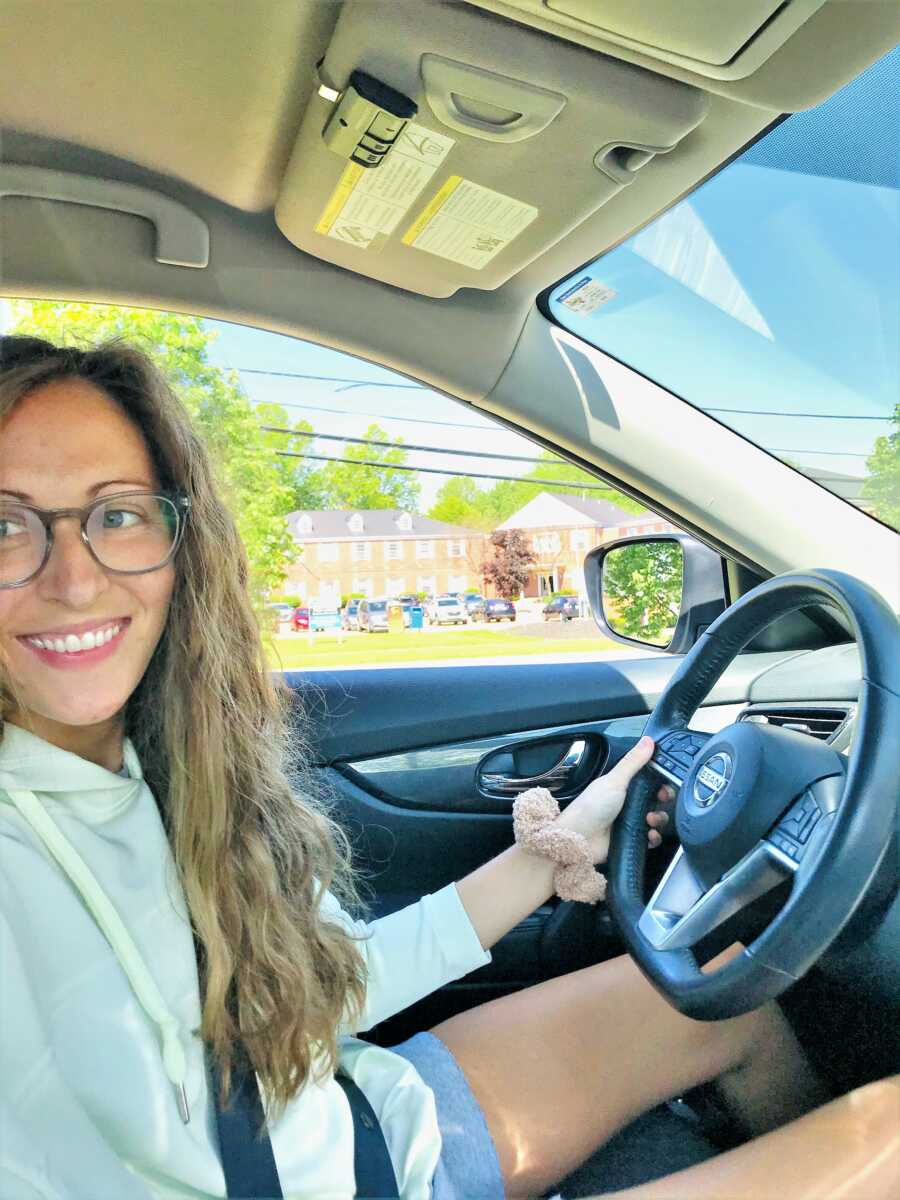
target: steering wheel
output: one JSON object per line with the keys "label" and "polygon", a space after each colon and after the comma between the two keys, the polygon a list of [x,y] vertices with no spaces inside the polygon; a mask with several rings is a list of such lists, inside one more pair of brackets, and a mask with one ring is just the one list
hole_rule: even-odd
{"label": "steering wheel", "polygon": [[[799,979],[829,947],[860,903],[892,841],[898,808],[897,734],[900,729],[900,624],[886,602],[871,588],[847,574],[822,569],[776,577],[753,589],[725,611],[700,637],[665,688],[644,730],[657,744],[651,764],[634,779],[613,833],[608,865],[609,905],[632,956],[657,990],[679,1011],[695,1019],[712,1020],[738,1016],[772,1000]],[[816,604],[836,609],[855,636],[862,668],[854,737],[848,759],[808,735],[766,724],[735,722],[713,736],[688,730],[688,722],[720,676],[748,641],[780,616]],[[691,947],[730,917],[786,880],[791,884],[785,904],[755,940],[718,970],[702,973]],[[679,789],[674,819],[681,846],[649,901],[645,904],[644,875],[647,847],[645,816],[659,787],[661,775]]]}

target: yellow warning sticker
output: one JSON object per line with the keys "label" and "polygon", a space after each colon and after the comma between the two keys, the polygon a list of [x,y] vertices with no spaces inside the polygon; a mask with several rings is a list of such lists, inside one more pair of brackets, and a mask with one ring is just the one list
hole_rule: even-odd
{"label": "yellow warning sticker", "polygon": [[477,270],[484,267],[538,216],[537,208],[457,176],[450,176],[402,237],[402,243]]}
{"label": "yellow warning sticker", "polygon": [[315,227],[315,232],[361,248],[379,248],[393,231],[454,146],[456,140],[411,122],[404,129],[380,166],[368,169],[350,161],[346,166]]}

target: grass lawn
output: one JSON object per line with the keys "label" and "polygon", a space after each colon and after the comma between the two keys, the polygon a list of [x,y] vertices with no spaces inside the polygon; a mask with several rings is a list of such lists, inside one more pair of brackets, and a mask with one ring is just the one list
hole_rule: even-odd
{"label": "grass lawn", "polygon": [[442,632],[397,631],[368,635],[346,635],[342,643],[330,632],[316,633],[311,640],[306,636],[273,638],[267,647],[270,666],[278,670],[313,669],[338,666],[391,665],[406,662],[560,654],[591,654],[620,647],[603,637],[562,639],[551,637],[517,636],[492,630],[440,631]]}

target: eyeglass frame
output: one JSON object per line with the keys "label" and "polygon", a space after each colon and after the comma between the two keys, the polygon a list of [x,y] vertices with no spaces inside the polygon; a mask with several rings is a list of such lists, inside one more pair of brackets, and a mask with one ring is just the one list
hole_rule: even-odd
{"label": "eyeglass frame", "polygon": [[[93,559],[101,569],[119,575],[136,575],[148,573],[161,569],[172,560],[182,540],[191,506],[191,498],[183,493],[169,493],[162,491],[131,490],[123,492],[100,496],[81,508],[42,509],[25,502],[20,502],[20,507],[34,513],[41,522],[45,530],[45,547],[43,557],[38,567],[23,580],[13,583],[0,583],[0,590],[11,590],[28,585],[44,570],[51,556],[54,543],[54,523],[62,517],[77,517],[80,523],[81,539]],[[166,500],[174,506],[178,523],[177,530],[168,554],[158,565],[138,570],[123,570],[110,567],[101,561],[94,549],[87,534],[87,523],[95,509],[108,502],[135,496],[151,496]]]}

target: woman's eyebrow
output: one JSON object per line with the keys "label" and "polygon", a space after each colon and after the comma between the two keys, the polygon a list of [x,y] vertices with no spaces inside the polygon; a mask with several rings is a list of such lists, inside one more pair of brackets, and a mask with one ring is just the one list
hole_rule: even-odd
{"label": "woman's eyebrow", "polygon": [[[103,488],[113,485],[132,485],[152,490],[152,486],[146,479],[136,480],[113,479],[95,484],[88,491],[88,497],[96,496]],[[25,503],[34,503],[33,498],[26,493],[0,487],[2,494],[13,497]]]}

